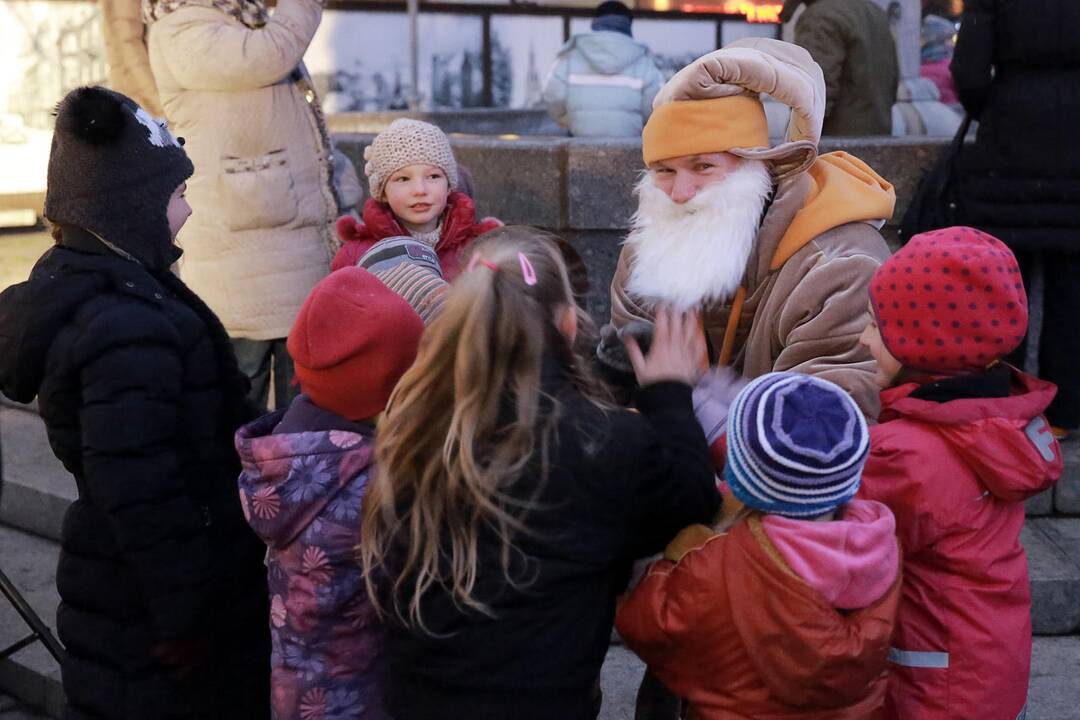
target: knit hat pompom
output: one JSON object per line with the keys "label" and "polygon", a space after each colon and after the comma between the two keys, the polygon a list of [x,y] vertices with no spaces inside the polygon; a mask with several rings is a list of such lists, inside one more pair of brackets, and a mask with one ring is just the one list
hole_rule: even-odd
{"label": "knit hat pompom", "polygon": [[869,452],[869,434],[865,419],[854,401],[841,387],[820,378],[788,372],[766,374],[752,381],[735,398],[728,421],[728,452],[724,475],[734,495],[747,506],[766,512],[791,517],[814,517],[830,511],[850,500],[859,488],[862,470]]}
{"label": "knit hat pompom", "polygon": [[1027,331],[1028,305],[1020,269],[1014,255],[1003,242],[971,227],[951,227],[917,235],[877,269],[869,286],[871,304],[884,345],[904,367],[921,371],[947,373],[980,370],[1013,351],[1022,341]]}
{"label": "knit hat pompom", "polygon": [[422,121],[406,118],[399,118],[391,123],[364,151],[365,166],[364,171],[369,180],[371,195],[376,201],[385,201],[384,189],[389,177],[400,168],[415,164],[429,164],[441,168],[447,177],[449,189],[454,190],[458,184],[458,168],[448,139],[444,132],[436,126]]}
{"label": "knit hat pompom", "polygon": [[93,145],[100,145],[117,141],[123,133],[125,126],[125,107],[120,97],[98,86],[80,87],[71,92],[58,104],[56,112],[56,129],[69,134]]}
{"label": "knit hat pompom", "polygon": [[409,304],[366,270],[358,267],[348,267],[333,272],[317,284],[301,308],[287,340],[287,349],[294,362],[295,372],[302,391],[318,406],[353,421],[372,418],[384,410],[394,386],[415,360],[423,327],[421,320]]}

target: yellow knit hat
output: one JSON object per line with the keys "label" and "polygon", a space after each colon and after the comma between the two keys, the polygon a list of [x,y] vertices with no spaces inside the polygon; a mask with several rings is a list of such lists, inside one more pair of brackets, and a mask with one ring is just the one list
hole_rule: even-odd
{"label": "yellow knit hat", "polygon": [[648,165],[656,161],[702,154],[728,151],[734,148],[769,147],[768,124],[763,105],[757,97],[746,95],[737,95],[721,98],[672,102],[656,108],[645,125],[642,136],[644,162]]}
{"label": "yellow knit hat", "polygon": [[[804,48],[769,38],[744,38],[697,59],[676,73],[660,90],[653,102],[653,113],[643,133],[643,155],[646,162],[713,152],[729,152],[741,158],[766,161],[774,179],[778,181],[805,171],[816,161],[825,106],[825,83],[821,69]],[[774,147],[770,146],[765,112],[759,97],[765,94],[791,109],[785,140]]]}

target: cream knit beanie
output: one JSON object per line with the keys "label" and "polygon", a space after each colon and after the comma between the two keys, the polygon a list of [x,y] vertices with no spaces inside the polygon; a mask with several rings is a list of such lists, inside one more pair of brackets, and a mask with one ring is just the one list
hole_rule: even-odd
{"label": "cream knit beanie", "polygon": [[414,164],[428,164],[438,166],[446,173],[450,190],[456,189],[458,182],[458,171],[456,162],[447,137],[441,129],[429,123],[407,118],[400,118],[393,121],[387,129],[377,135],[373,143],[364,149],[365,173],[368,178],[371,195],[376,201],[385,201],[384,187],[391,174],[403,167]]}

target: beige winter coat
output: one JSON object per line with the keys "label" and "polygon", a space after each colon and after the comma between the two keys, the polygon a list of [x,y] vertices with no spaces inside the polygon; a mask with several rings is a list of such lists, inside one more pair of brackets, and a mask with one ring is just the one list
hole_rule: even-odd
{"label": "beige winter coat", "polygon": [[100,0],[100,4],[104,31],[104,40],[109,70],[109,87],[130,97],[154,116],[159,117],[163,115],[160,101],[151,68],[144,36],[145,28],[142,20],[140,0]]}
{"label": "beige winter coat", "polygon": [[192,5],[181,7],[151,25],[148,38],[150,59],[164,108],[175,134],[186,139],[185,147],[196,167],[187,194],[194,212],[178,238],[184,252],[180,275],[219,316],[231,336],[258,339],[286,338],[299,308],[315,283],[327,274],[338,243],[332,224],[340,212],[331,179],[336,175],[349,183],[342,193],[345,206],[359,202],[359,187],[351,165],[339,165],[335,175],[329,146],[310,103],[318,100],[300,76],[301,60],[321,20],[322,4],[313,0],[280,0],[268,24],[253,30],[217,9]]}
{"label": "beige winter coat", "polygon": [[[891,186],[858,160],[841,152],[820,157],[810,171],[782,180],[764,218],[744,275],[745,295],[731,347],[731,366],[750,379],[772,371],[794,371],[823,377],[847,389],[868,417],[876,417],[879,405],[875,362],[857,340],[869,321],[867,286],[875,270],[890,253],[876,226],[855,218],[890,216],[894,197]],[[611,323],[617,330],[632,320],[652,321],[654,308],[646,300],[631,295],[626,288],[634,258],[630,246],[623,247],[611,288]],[[704,308],[704,322],[714,364],[722,351],[734,303],[728,302]]]}

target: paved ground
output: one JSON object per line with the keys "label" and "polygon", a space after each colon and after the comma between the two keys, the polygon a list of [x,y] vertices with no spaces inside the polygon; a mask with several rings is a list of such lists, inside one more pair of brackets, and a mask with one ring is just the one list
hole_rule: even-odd
{"label": "paved ground", "polygon": [[43,231],[22,231],[0,230],[0,290],[12,284],[26,279],[34,263],[52,243],[51,237]]}
{"label": "paved ground", "polygon": [[4,695],[0,695],[0,720],[49,720],[43,716],[31,713],[11,698]]}

